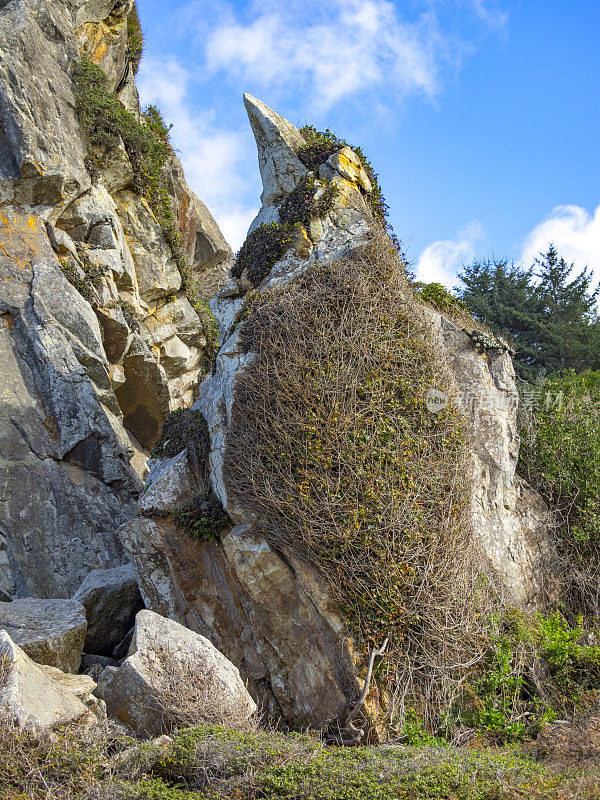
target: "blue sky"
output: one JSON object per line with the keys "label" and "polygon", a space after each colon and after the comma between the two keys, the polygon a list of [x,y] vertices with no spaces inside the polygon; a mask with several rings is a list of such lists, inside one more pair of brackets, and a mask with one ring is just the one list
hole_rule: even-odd
{"label": "blue sky", "polygon": [[455,272],[475,258],[508,257],[530,264],[535,254],[552,240],[567,258],[600,271],[600,4],[595,0],[405,0],[292,0],[288,2],[225,0],[137,0],[147,45],[138,80],[143,103],[156,102],[173,125],[172,138],[193,188],[209,206],[234,249],[238,248],[257,209],[261,189],[255,147],[240,95],[247,90],[299,126],[308,120],[362,146],[373,162],[391,209],[390,219],[420,278],[455,285]]}

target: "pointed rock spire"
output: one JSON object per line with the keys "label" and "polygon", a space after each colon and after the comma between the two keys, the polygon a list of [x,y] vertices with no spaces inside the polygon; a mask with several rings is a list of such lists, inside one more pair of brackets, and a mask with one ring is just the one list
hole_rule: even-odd
{"label": "pointed rock spire", "polygon": [[288,192],[294,189],[307,170],[295,153],[306,141],[295,126],[250,94],[244,93],[244,102],[257,145],[259,165],[263,186],[261,200],[263,207],[275,204]]}

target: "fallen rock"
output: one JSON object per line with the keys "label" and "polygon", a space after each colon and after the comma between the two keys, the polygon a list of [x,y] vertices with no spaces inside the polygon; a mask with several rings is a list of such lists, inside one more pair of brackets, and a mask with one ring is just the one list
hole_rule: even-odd
{"label": "fallen rock", "polygon": [[84,606],[87,619],[87,630],[84,647],[86,653],[109,656],[133,626],[137,612],[144,606],[138,587],[134,566],[129,564],[120,567],[90,572],[72,599]]}
{"label": "fallen rock", "polygon": [[50,600],[30,598],[24,598],[8,603],[0,602],[0,628],[4,629],[15,643],[35,662],[55,667],[64,672],[76,673],[79,668],[87,626],[84,607],[76,600]]}
{"label": "fallen rock", "polygon": [[13,724],[38,730],[51,728],[59,724],[77,721],[91,721],[92,717],[87,707],[71,691],[48,675],[41,666],[34,663],[21,648],[14,643],[6,631],[0,630],[0,712],[7,716]]}
{"label": "fallen rock", "polygon": [[96,688],[96,683],[90,675],[65,673],[55,667],[44,665],[39,665],[40,669],[49,677],[65,689],[72,693],[84,703],[88,700]]}
{"label": "fallen rock", "polygon": [[246,690],[237,668],[204,637],[171,620],[144,609],[138,613],[131,648],[131,654],[116,671],[110,671],[103,682],[102,691],[109,715],[114,716],[139,734],[152,736],[181,725],[208,723],[232,726],[247,724],[256,710],[256,705]]}

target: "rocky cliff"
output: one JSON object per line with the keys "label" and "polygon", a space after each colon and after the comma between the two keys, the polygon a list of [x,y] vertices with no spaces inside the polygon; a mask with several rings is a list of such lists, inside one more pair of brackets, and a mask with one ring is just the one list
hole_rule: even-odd
{"label": "rocky cliff", "polygon": [[[151,118],[141,114],[134,79],[140,45],[133,0],[10,0],[0,3],[0,340],[2,367],[0,379],[0,599],[18,596],[69,597],[92,568],[114,566],[126,559],[115,529],[132,515],[145,476],[147,456],[170,410],[190,404],[207,367],[206,348],[212,334],[210,320],[200,303],[221,285],[230,251],[209,211],[188,187],[179,162]],[[151,194],[141,192],[140,163],[131,131],[165,154],[149,184]],[[92,97],[102,117],[117,120],[130,135],[114,130],[99,143],[98,125],[91,127]]]}
{"label": "rocky cliff", "polygon": [[[315,269],[336,263],[371,242],[376,228],[367,200],[372,187],[361,161],[349,147],[343,147],[311,174],[297,154],[306,141],[296,128],[259,101],[247,95],[244,99],[257,144],[263,185],[262,208],[249,231],[283,221],[285,204],[299,186],[311,185],[310,198],[322,198],[329,185],[334,188],[326,211],[291,231],[282,256],[261,275],[255,264],[239,269],[211,303],[222,339],[213,373],[202,384],[194,407],[206,419],[211,443],[205,470],[199,469],[193,445],[153,464],[141,506],[142,516],[121,527],[121,542],[137,567],[141,590],[148,608],[175,619],[206,636],[237,665],[264,706],[297,725],[321,724],[346,712],[360,692],[366,663],[360,656],[338,603],[332,601],[328,579],[291,547],[279,547],[265,534],[250,497],[241,496],[225,467],[232,450],[232,422],[244,407],[239,390],[241,377],[257,357],[244,332],[252,306]],[[468,446],[467,473],[467,524],[498,585],[514,603],[534,606],[543,602],[547,558],[552,548],[543,501],[515,477],[518,443],[514,373],[507,349],[496,342],[483,349],[465,321],[424,304],[416,313],[426,337],[441,354],[452,400],[464,421]],[[184,535],[169,515],[191,496],[205,495],[212,488],[232,521],[208,542]],[[253,471],[255,460],[249,456],[246,471]]]}

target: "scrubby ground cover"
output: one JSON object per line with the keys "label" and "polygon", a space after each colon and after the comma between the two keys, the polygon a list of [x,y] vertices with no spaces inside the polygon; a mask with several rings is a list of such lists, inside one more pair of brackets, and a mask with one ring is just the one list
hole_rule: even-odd
{"label": "scrubby ground cover", "polygon": [[37,737],[23,732],[14,732],[4,724],[0,730],[0,793],[5,800],[225,800],[471,800],[590,800],[600,797],[600,777],[591,760],[578,762],[578,756],[561,747],[554,755],[569,754],[568,764],[540,763],[531,756],[513,749],[470,750],[450,747],[383,747],[327,748],[314,736],[256,731],[243,733],[217,728],[189,728],[174,734],[170,743],[139,743],[120,732],[104,730],[84,733],[69,727],[50,736]]}

